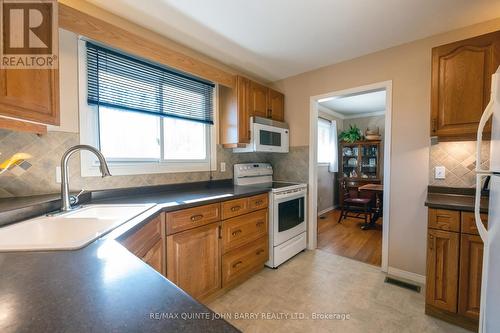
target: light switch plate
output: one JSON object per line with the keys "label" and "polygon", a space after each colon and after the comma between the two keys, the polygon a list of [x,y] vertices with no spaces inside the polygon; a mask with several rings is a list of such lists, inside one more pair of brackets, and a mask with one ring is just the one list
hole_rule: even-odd
{"label": "light switch plate", "polygon": [[221,162],[220,165],[220,170],[221,172],[225,172],[226,170],[226,164],[225,162]]}
{"label": "light switch plate", "polygon": [[61,183],[61,170],[60,166],[56,166],[56,174],[55,172],[56,183]]}
{"label": "light switch plate", "polygon": [[445,179],[446,177],[446,168],[443,166],[436,166],[435,169],[435,179]]}

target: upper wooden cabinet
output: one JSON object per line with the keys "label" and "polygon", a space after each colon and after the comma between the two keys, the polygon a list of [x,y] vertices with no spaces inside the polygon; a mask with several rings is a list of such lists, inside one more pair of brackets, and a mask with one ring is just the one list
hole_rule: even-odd
{"label": "upper wooden cabinet", "polygon": [[250,81],[249,102],[249,112],[250,116],[269,117],[268,94],[268,88],[264,86],[253,81]]}
{"label": "upper wooden cabinet", "polygon": [[[432,49],[431,113],[431,136],[436,136],[442,141],[469,140],[475,140],[480,118],[490,99],[491,77],[500,64],[500,31],[495,32],[437,47]],[[485,130],[487,137],[491,129],[489,125]]]}
{"label": "upper wooden cabinet", "polygon": [[237,147],[249,143],[251,138],[250,125],[250,117],[262,117],[284,122],[284,94],[241,76],[235,77],[235,86],[233,89],[219,85],[220,128],[220,140],[223,145],[227,147]]}
{"label": "upper wooden cabinet", "polygon": [[0,115],[52,125],[59,125],[59,77],[58,70],[38,69],[4,69],[0,71]]}
{"label": "upper wooden cabinet", "polygon": [[281,93],[272,89],[268,89],[268,103],[269,113],[268,117],[272,118],[274,120],[280,121],[284,121],[284,95]]}

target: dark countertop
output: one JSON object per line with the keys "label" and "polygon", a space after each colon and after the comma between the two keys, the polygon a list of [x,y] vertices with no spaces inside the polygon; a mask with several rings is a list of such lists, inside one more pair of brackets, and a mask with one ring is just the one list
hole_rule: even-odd
{"label": "dark countertop", "polygon": [[[70,251],[24,252],[0,253],[0,332],[34,331],[71,332],[95,331],[100,332],[176,332],[239,332],[233,326],[221,319],[213,319],[213,312],[192,298],[160,274],[125,249],[116,239],[141,226],[160,211],[181,209],[192,206],[268,192],[268,188],[248,187],[237,187],[227,182],[217,182],[212,186],[202,183],[169,187],[157,187],[93,192],[87,202],[95,204],[152,202],[157,205],[80,250]],[[20,209],[19,201],[15,209]],[[20,208],[27,210],[29,206]]]}
{"label": "dark countertop", "polygon": [[[474,189],[449,188],[441,187],[437,187],[429,186],[427,197],[425,205],[430,208],[456,210],[472,212],[474,211],[475,198],[474,193],[475,193]],[[488,213],[489,199],[486,193],[483,193],[481,199],[481,206],[480,211],[483,213]]]}

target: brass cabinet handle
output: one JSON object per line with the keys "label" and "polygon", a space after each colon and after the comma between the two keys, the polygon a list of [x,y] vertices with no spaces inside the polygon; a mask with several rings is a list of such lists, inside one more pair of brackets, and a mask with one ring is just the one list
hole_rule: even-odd
{"label": "brass cabinet handle", "polygon": [[190,217],[191,221],[195,222],[201,220],[203,218],[203,214],[197,214],[199,215],[194,215]]}
{"label": "brass cabinet handle", "polygon": [[257,228],[258,227],[262,225],[264,225],[264,221],[258,221],[256,224]]}
{"label": "brass cabinet handle", "polygon": [[232,231],[232,236],[235,236],[241,233],[243,231],[240,229],[235,230],[233,233]]}
{"label": "brass cabinet handle", "polygon": [[432,131],[435,132],[436,132],[437,128],[437,120],[438,119],[434,118],[432,120]]}
{"label": "brass cabinet handle", "polygon": [[259,200],[255,202],[255,205],[259,205],[263,204],[263,200]]}
{"label": "brass cabinet handle", "polygon": [[432,250],[433,250],[434,246],[434,238],[431,234],[429,237],[430,241],[429,249]]}
{"label": "brass cabinet handle", "polygon": [[259,249],[258,251],[257,249],[256,255],[259,255],[265,252],[265,250],[263,249]]}
{"label": "brass cabinet handle", "polygon": [[236,268],[243,263],[241,260],[237,262],[232,265],[233,268]]}
{"label": "brass cabinet handle", "polygon": [[238,206],[234,206],[229,209],[233,212],[239,211],[241,208],[241,206],[237,205]]}

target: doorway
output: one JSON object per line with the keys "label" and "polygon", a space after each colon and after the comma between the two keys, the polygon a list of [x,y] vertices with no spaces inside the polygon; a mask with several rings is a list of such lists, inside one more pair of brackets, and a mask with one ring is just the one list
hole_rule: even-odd
{"label": "doorway", "polygon": [[[309,249],[319,248],[325,251],[357,260],[381,267],[382,271],[387,272],[388,264],[388,237],[389,233],[391,125],[392,81],[387,81],[311,97],[310,119],[309,202]],[[352,201],[367,203],[361,206],[347,204]],[[345,135],[339,136],[343,131]]]}

